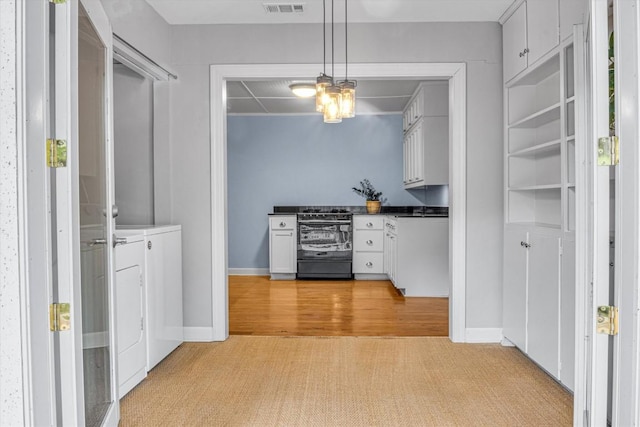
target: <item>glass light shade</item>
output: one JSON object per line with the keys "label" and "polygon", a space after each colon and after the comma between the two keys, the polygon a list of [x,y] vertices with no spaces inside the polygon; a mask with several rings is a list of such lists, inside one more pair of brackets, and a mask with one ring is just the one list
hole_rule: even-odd
{"label": "glass light shade", "polygon": [[355,89],[356,83],[353,81],[342,81],[339,85],[341,92],[341,106],[340,110],[342,118],[351,118],[355,116],[355,97],[356,93]]}
{"label": "glass light shade", "polygon": [[340,123],[342,119],[340,108],[341,104],[341,99],[342,97],[340,87],[331,85],[333,86],[328,86],[325,90],[325,94],[327,98],[327,102],[324,106],[324,123]]}
{"label": "glass light shade", "polygon": [[316,95],[316,88],[314,84],[302,83],[297,83],[289,85],[289,87],[295,96],[304,98],[308,98]]}
{"label": "glass light shade", "polygon": [[316,112],[323,112],[325,104],[328,102],[327,96],[325,92],[326,88],[333,85],[333,79],[322,72],[317,79],[316,88]]}

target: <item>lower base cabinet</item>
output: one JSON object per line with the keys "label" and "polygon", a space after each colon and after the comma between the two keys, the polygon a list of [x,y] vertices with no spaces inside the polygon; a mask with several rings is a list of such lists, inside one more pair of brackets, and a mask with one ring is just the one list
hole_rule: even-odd
{"label": "lower base cabinet", "polygon": [[399,217],[385,220],[385,258],[386,272],[393,284],[398,289],[407,297],[445,297],[449,295],[449,271],[448,218],[432,217]]}
{"label": "lower base cabinet", "polygon": [[506,227],[504,235],[503,328],[503,335],[541,367],[567,387],[573,389],[574,344],[575,282],[575,245],[573,240],[566,237],[558,230],[548,230],[544,231],[519,227]]}
{"label": "lower base cabinet", "polygon": [[295,279],[297,271],[297,228],[295,215],[273,215],[269,217],[269,268],[272,280]]}

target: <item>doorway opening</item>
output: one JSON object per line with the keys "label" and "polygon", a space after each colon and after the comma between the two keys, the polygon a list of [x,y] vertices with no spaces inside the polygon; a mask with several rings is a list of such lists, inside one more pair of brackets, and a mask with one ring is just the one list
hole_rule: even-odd
{"label": "doorway opening", "polygon": [[[450,280],[449,319],[449,338],[456,343],[465,341],[466,222],[466,68],[464,63],[418,63],[414,64],[353,64],[352,76],[364,79],[412,79],[427,80],[440,79],[449,81],[449,156],[450,162],[449,185],[449,276]],[[299,64],[271,65],[233,65],[211,66],[211,121],[211,181],[212,279],[212,320],[214,340],[224,340],[228,335],[228,262],[227,171],[226,82],[233,80],[303,79],[315,74],[320,65],[303,65]]]}

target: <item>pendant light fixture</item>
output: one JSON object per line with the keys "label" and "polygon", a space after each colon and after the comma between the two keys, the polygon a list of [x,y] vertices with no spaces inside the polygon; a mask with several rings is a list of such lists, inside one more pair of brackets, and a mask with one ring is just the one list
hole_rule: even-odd
{"label": "pendant light fixture", "polygon": [[348,79],[348,39],[347,41],[348,29],[347,25],[348,17],[348,0],[345,0],[345,79],[338,83],[341,91],[341,98],[340,113],[342,118],[351,118],[355,116],[355,102],[357,81]]}
{"label": "pendant light fixture", "polygon": [[326,0],[323,0],[323,72],[317,77],[316,88],[316,112],[323,112],[327,99],[325,92],[327,87],[333,85],[333,77],[326,75]]}
{"label": "pendant light fixture", "polygon": [[[325,123],[339,123],[342,121],[342,117],[340,109],[342,102],[342,93],[341,88],[333,83],[326,87],[324,91],[325,101],[323,110]],[[331,4],[332,8],[331,13],[331,55],[332,75],[334,75],[334,0],[331,0]]]}

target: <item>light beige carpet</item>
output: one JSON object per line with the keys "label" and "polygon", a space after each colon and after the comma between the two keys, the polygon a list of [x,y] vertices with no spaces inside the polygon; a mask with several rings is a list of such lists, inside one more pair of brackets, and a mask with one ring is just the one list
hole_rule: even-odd
{"label": "light beige carpet", "polygon": [[400,338],[353,337],[274,337],[232,336],[224,343],[185,343],[148,374],[148,378],[121,400],[121,426],[447,426],[559,426],[572,424],[572,397],[517,350],[496,345],[454,344],[447,338],[422,337]]}

